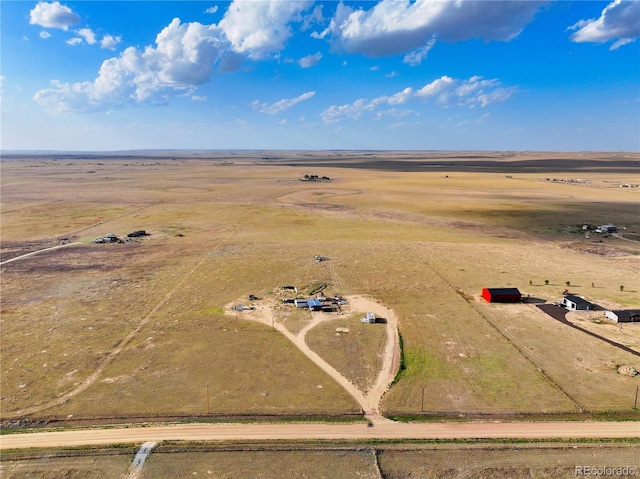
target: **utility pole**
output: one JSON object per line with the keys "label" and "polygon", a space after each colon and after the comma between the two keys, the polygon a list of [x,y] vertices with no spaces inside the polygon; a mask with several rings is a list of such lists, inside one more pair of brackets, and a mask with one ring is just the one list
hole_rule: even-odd
{"label": "utility pole", "polygon": [[422,389],[421,407],[421,412],[424,412],[424,386]]}
{"label": "utility pole", "polygon": [[640,386],[637,386],[636,389],[635,399],[634,404],[634,408],[632,409],[637,409],[638,395],[638,393]]}
{"label": "utility pole", "polygon": [[207,385],[207,415],[211,414],[210,413],[210,400],[209,389],[209,385]]}

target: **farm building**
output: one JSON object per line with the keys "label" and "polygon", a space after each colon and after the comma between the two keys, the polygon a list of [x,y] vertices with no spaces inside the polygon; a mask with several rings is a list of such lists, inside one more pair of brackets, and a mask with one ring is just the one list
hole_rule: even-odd
{"label": "farm building", "polygon": [[293,301],[296,308],[307,308],[312,311],[317,311],[322,309],[322,302],[318,300],[314,299],[296,299]]}
{"label": "farm building", "polygon": [[584,299],[574,295],[569,294],[569,295],[564,296],[562,300],[562,304],[566,309],[571,310],[592,310],[593,306],[591,303]]}
{"label": "farm building", "polygon": [[596,233],[608,233],[617,232],[617,227],[611,224],[600,225],[596,230],[595,229]]}
{"label": "farm building", "polygon": [[605,312],[605,317],[611,320],[619,323],[626,322],[640,322],[640,309],[632,309],[630,310],[609,310]]}
{"label": "farm building", "polygon": [[310,311],[317,311],[322,310],[322,301],[318,300],[311,299],[307,301],[308,306]]}
{"label": "farm building", "polygon": [[359,322],[372,324],[376,323],[376,318],[375,313],[369,312],[365,314],[367,315],[359,320],[361,321]]}
{"label": "farm building", "polygon": [[484,288],[482,291],[482,296],[487,302],[492,303],[507,303],[522,302],[522,296],[520,292],[517,288]]}
{"label": "farm building", "polygon": [[294,302],[294,306],[295,304],[296,308],[307,308],[308,306],[308,300],[306,299],[295,299]]}

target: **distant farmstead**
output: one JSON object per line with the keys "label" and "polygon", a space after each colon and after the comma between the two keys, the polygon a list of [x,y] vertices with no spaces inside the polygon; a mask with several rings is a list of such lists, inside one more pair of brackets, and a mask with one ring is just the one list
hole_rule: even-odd
{"label": "distant farmstead", "polygon": [[522,301],[522,295],[517,288],[484,288],[482,291],[482,296],[487,302],[492,303],[518,303]]}
{"label": "distant farmstead", "polygon": [[626,322],[640,322],[640,309],[632,309],[630,310],[609,310],[605,312],[605,317],[615,322],[621,323]]}

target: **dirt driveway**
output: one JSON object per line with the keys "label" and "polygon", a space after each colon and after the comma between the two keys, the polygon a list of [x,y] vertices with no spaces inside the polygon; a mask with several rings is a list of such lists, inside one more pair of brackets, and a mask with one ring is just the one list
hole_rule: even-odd
{"label": "dirt driveway", "polygon": [[382,367],[376,379],[372,388],[365,393],[345,377],[309,347],[304,338],[308,332],[323,321],[334,319],[334,317],[320,312],[312,313],[312,321],[296,334],[291,333],[279,320],[274,313],[273,303],[263,302],[256,311],[250,311],[244,317],[248,319],[258,321],[275,329],[287,337],[299,350],[343,387],[360,405],[365,415],[371,422],[378,423],[388,421],[379,414],[379,402],[393,380],[400,364],[400,356],[398,330],[398,320],[393,310],[368,297],[362,296],[347,296],[347,305],[342,307],[344,312],[354,311],[375,313],[376,317],[386,319],[386,340],[382,355]]}
{"label": "dirt driveway", "polygon": [[636,356],[640,357],[640,352],[600,335],[572,323],[566,319],[567,310],[562,307],[549,304],[536,305],[539,309],[560,322],[565,325],[578,330],[593,337],[605,342],[626,352],[628,352]]}

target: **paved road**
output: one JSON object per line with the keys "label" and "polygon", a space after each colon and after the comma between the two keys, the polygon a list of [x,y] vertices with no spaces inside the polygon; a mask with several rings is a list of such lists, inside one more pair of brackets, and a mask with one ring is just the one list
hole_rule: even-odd
{"label": "paved road", "polygon": [[214,440],[288,440],[387,439],[427,439],[486,438],[497,439],[512,438],[535,439],[560,438],[566,439],[627,438],[640,438],[640,422],[539,422],[519,423],[515,422],[495,423],[483,422],[410,424],[379,420],[372,427],[365,424],[327,424],[321,423],[299,424],[201,424],[99,429],[73,430],[68,431],[13,434],[0,436],[0,449],[67,447],[71,446],[155,442],[166,440],[189,440],[193,441]]}

